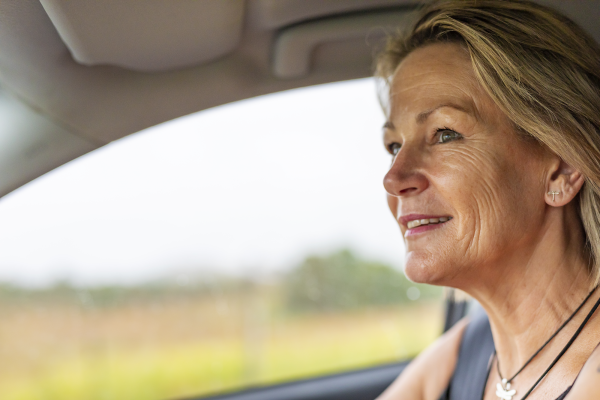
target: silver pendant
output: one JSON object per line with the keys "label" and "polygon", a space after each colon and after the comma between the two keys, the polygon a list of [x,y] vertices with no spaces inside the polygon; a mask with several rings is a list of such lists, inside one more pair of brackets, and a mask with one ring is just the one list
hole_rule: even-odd
{"label": "silver pendant", "polygon": [[516,390],[511,390],[511,384],[507,382],[507,380],[502,378],[502,382],[497,384],[497,389],[496,394],[500,400],[512,400],[512,397],[516,395]]}

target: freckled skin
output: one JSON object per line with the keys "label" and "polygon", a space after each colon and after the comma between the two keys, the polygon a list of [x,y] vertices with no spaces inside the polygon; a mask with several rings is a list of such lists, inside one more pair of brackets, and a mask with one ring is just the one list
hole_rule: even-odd
{"label": "freckled skin", "polygon": [[[458,44],[436,44],[414,51],[401,63],[394,76],[391,89],[391,109],[389,121],[394,127],[385,131],[385,143],[398,142],[401,146],[384,181],[390,209],[395,217],[412,213],[453,216],[453,220],[436,230],[423,235],[406,239],[407,256],[405,268],[410,279],[419,282],[461,287],[479,279],[497,278],[497,274],[485,270],[493,267],[496,261],[532,241],[543,222],[544,194],[544,153],[538,144],[519,137],[508,119],[477,82],[466,50]],[[463,138],[439,144],[435,131],[441,128],[449,128],[459,133]],[[416,122],[416,115],[444,103],[453,103],[466,110],[444,107],[435,111],[422,123]],[[402,234],[407,228],[401,225]]]}

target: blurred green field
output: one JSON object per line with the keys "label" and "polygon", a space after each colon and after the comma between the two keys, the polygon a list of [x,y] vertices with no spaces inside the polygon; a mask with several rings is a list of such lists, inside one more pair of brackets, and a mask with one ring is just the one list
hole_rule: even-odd
{"label": "blurred green field", "polygon": [[[102,344],[94,339],[95,334],[86,330],[106,329],[106,325],[115,325],[115,316],[108,313],[95,316],[78,327],[80,338],[62,337],[57,326],[38,326],[35,332],[29,332],[19,339],[7,337],[6,329],[2,329],[2,344],[27,341],[32,346],[54,335],[53,345],[35,355],[40,358],[27,366],[10,368],[21,362],[4,358],[0,376],[0,398],[8,400],[127,399],[157,399],[178,398],[347,370],[407,358],[417,353],[439,335],[442,316],[439,304],[428,304],[410,307],[400,307],[324,316],[313,315],[278,321],[268,321],[263,325],[252,328],[254,332],[234,332],[223,337],[219,335],[178,343],[178,326],[173,325],[174,333],[154,324],[169,324],[168,314],[180,315],[182,309],[174,304],[172,311],[166,305],[160,313],[139,311],[141,315],[130,315],[132,320],[149,319],[140,324],[139,343],[131,343],[127,338],[127,321],[119,331],[107,332],[106,341]],[[163,331],[160,335],[143,332],[152,327]],[[165,317],[162,323],[156,317]],[[12,322],[10,318],[3,323]]]}
{"label": "blurred green field", "polygon": [[[439,290],[425,295],[428,288],[420,287],[424,295],[416,302],[406,298],[407,287],[414,291],[416,287],[390,278],[390,272],[378,266],[372,270],[385,275],[385,279],[372,279],[362,270],[353,274],[359,277],[360,286],[344,275],[344,285],[338,285],[329,265],[328,274],[308,275],[312,291],[303,297],[305,285],[296,270],[292,286],[282,281],[265,283],[219,282],[211,288],[186,286],[83,290],[66,286],[44,291],[30,291],[0,286],[0,400],[160,400],[184,398],[356,369],[413,357],[441,333],[443,316]],[[372,296],[364,291],[377,288],[367,282],[379,282],[381,290]],[[394,285],[391,297],[380,296],[391,281]],[[354,295],[349,290],[354,285],[361,292]],[[318,287],[322,294],[315,296],[313,288]],[[345,272],[352,271],[353,266],[344,265]]]}

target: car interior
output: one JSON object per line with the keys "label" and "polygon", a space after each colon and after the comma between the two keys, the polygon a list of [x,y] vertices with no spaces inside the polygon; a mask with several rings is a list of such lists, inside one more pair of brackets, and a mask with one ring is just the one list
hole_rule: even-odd
{"label": "car interior", "polygon": [[[382,47],[387,36],[408,26],[415,12],[424,2],[407,0],[148,0],[5,0],[0,3],[0,101],[4,115],[11,115],[10,123],[0,124],[0,197],[5,195],[50,171],[83,155],[140,130],[193,113],[253,97],[309,86],[372,76],[373,57]],[[408,361],[359,370],[198,398],[219,400],[373,400],[401,373]],[[557,0],[536,0],[564,12],[600,41],[600,0],[561,1]],[[446,297],[444,331],[448,329],[476,306],[450,292]]]}

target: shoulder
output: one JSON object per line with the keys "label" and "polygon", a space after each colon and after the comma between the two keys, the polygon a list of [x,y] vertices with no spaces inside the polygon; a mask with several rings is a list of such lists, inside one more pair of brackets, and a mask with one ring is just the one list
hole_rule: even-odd
{"label": "shoulder", "polygon": [[406,398],[425,400],[437,400],[442,393],[446,389],[456,365],[462,336],[469,320],[464,318],[438,339],[411,362],[400,376],[377,400],[394,400]]}
{"label": "shoulder", "polygon": [[568,400],[596,400],[600,398],[600,344],[594,351],[584,366],[572,390],[566,398]]}

